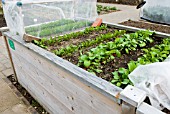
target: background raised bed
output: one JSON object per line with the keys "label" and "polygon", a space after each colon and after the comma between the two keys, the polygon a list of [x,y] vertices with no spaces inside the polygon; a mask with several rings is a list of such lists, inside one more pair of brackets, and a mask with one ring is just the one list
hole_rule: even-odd
{"label": "background raised bed", "polygon": [[166,25],[153,23],[142,21],[137,21],[130,20],[126,21],[121,23],[119,23],[123,25],[130,26],[140,28],[147,29],[148,30],[157,31],[170,34],[170,26]]}
{"label": "background raised bed", "polygon": [[141,0],[97,0],[98,2],[109,3],[115,3],[129,5],[138,5],[139,4]]}

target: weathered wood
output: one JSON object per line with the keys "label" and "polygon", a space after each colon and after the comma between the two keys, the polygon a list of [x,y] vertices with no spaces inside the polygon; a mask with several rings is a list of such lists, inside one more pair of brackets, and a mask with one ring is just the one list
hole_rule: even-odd
{"label": "weathered wood", "polygon": [[135,87],[130,85],[129,85],[120,93],[120,97],[118,97],[124,101],[124,102],[128,103],[134,107],[138,107],[146,98],[146,92]]}
{"label": "weathered wood", "polygon": [[[35,98],[51,113],[58,114],[80,114],[78,113],[85,114],[89,113],[92,114],[106,114],[104,113],[111,114],[109,113],[120,114],[126,112],[125,109],[126,105],[123,104],[124,108],[122,113],[120,102],[120,99],[118,99],[119,93],[123,90],[108,82],[98,77],[97,77],[90,73],[55,55],[33,44],[29,43],[24,43],[19,36],[11,36],[9,32],[3,34],[9,37],[14,40],[15,44],[16,50],[11,50],[13,60],[17,75],[19,81],[31,94]],[[143,110],[147,107],[153,110],[154,114],[159,113],[156,109],[152,107],[142,103],[143,104],[138,107],[137,112],[139,114],[148,114]],[[110,26],[115,26],[118,28],[125,28],[133,31],[142,30],[134,28],[129,28],[124,26],[118,25],[113,24],[113,25],[106,23]],[[156,32],[156,36],[169,36],[169,34],[165,34]],[[130,110],[134,113],[135,108],[133,105],[132,108],[126,109]]]}
{"label": "weathered wood", "polygon": [[122,105],[122,114],[135,114],[136,107],[132,106],[132,105],[125,102],[123,102]]}
{"label": "weathered wood", "polygon": [[161,111],[145,103],[142,103],[137,109],[136,114],[166,114]]}
{"label": "weathered wood", "polygon": [[28,42],[32,42],[34,40],[39,40],[41,39],[36,37],[26,34],[25,33],[23,37],[24,41]]}
{"label": "weathered wood", "polygon": [[[35,93],[32,95],[37,98],[38,102],[39,101],[46,107],[50,106],[50,108],[46,108],[51,111],[51,113],[57,114],[54,110],[56,106],[51,104],[55,104],[54,101],[58,102],[60,104],[58,108],[59,114],[66,113],[66,114],[71,113],[80,114],[104,114],[102,113],[112,114],[113,112],[116,114],[121,114],[121,108],[116,102],[111,99],[106,97],[99,92],[95,90],[90,86],[86,85],[80,80],[74,76],[72,75],[77,75],[71,73],[67,71],[63,68],[59,66],[57,66],[48,60],[37,54],[33,52],[27,48],[15,42],[15,46],[16,50],[11,50],[14,63],[15,63],[15,67],[17,70],[17,74],[19,82],[31,93]],[[53,100],[48,100],[48,104],[46,100],[48,98],[55,99]],[[63,110],[67,110],[69,112],[64,112]],[[90,77],[87,74],[86,77]],[[60,111],[61,108],[65,108],[61,110]],[[103,87],[106,85],[102,85]],[[84,74],[79,73],[82,75]]]}

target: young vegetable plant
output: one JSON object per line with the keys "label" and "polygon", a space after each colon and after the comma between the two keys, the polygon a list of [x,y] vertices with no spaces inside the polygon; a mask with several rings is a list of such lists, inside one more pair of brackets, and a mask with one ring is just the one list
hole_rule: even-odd
{"label": "young vegetable plant", "polygon": [[[137,31],[139,32],[128,34],[123,34],[120,38],[116,38],[114,42],[109,42],[105,44],[101,44],[95,48],[92,49],[84,55],[81,56],[87,56],[85,60],[80,57],[79,60],[78,66],[85,67],[90,72],[97,73],[103,72],[101,70],[102,63],[103,64],[107,64],[105,63],[112,61],[116,55],[116,57],[120,57],[122,52],[126,52],[128,55],[130,51],[135,50],[136,50],[137,47],[144,48],[142,47],[146,45],[142,45],[141,47],[141,42],[146,44],[148,43],[152,43],[153,41],[153,39],[149,37],[152,36],[153,33],[148,31]],[[85,64],[85,61],[90,61],[90,68],[89,66],[88,69]],[[117,34],[116,32],[115,34]],[[96,71],[97,68],[97,72]],[[98,72],[99,71],[101,72]]]}
{"label": "young vegetable plant", "polygon": [[[49,36],[57,34],[62,34],[62,33],[74,30],[85,27],[91,25],[91,23],[86,21],[80,21],[78,22],[74,22],[58,26],[55,26],[51,27],[51,25],[47,25],[49,24],[43,26],[44,29],[39,28],[35,27],[35,28],[32,27],[31,29],[35,30],[31,32],[30,32],[29,33],[27,29],[26,31],[28,32],[28,34],[35,36],[42,37],[44,37]],[[30,29],[29,32],[30,31],[31,31]]]}
{"label": "young vegetable plant", "polygon": [[[167,38],[163,40],[162,44],[158,45],[155,45],[154,47],[147,49],[142,49],[144,53],[145,54],[141,57],[137,59],[139,60],[135,61],[131,61],[127,64],[128,68],[126,70],[125,68],[119,68],[119,70],[112,73],[113,74],[113,78],[111,82],[112,83],[120,87],[124,88],[126,85],[131,84],[133,84],[129,81],[128,75],[136,68],[140,65],[144,65],[156,62],[161,62],[163,61],[169,56],[170,52],[170,38]],[[123,73],[122,69],[125,71]],[[121,69],[122,72],[120,72],[120,69]]]}
{"label": "young vegetable plant", "polygon": [[116,11],[118,9],[116,7],[112,7],[108,6],[97,5],[97,10],[98,14],[101,14],[102,12],[107,13],[111,11]]}
{"label": "young vegetable plant", "polygon": [[[82,42],[77,45],[71,45],[71,47],[75,47],[73,49],[71,48],[66,47],[59,50],[55,50],[54,53],[59,56],[70,55],[70,53],[72,53],[76,51],[80,50],[84,48],[92,46],[96,44],[100,44],[102,42],[115,37],[118,35],[120,35],[126,32],[121,30],[119,31],[115,31],[115,33],[109,33],[102,35],[101,34],[98,38],[97,36],[96,38],[91,40],[87,39],[86,41]],[[60,52],[64,50],[64,51],[66,52],[62,53]]]}

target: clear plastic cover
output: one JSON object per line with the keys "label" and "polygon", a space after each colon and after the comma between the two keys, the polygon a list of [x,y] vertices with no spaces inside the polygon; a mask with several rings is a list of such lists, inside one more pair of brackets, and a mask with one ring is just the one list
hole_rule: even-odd
{"label": "clear plastic cover", "polygon": [[170,24],[170,17],[169,13],[170,9],[170,0],[145,0],[146,2],[146,4],[141,8],[140,17],[141,17],[148,20],[155,22],[161,23]]}
{"label": "clear plastic cover", "polygon": [[98,15],[97,16],[96,6],[97,0],[5,0],[5,2],[3,6],[5,18],[8,26],[12,35],[20,35],[22,38],[25,33],[33,36],[42,38],[43,37],[49,37],[67,33],[72,31],[81,29],[90,25],[95,20]]}

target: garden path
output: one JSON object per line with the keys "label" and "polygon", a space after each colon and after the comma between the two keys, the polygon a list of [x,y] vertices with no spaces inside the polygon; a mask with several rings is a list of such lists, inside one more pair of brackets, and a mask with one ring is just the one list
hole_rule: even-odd
{"label": "garden path", "polygon": [[139,14],[140,10],[136,9],[136,6],[132,6],[126,5],[117,4],[101,3],[97,3],[104,6],[110,6],[115,7],[119,10],[121,11],[119,11],[110,13],[108,14],[98,16],[103,19],[103,21],[109,22],[112,23],[118,23],[129,20],[129,19],[134,20],[140,20],[140,18]]}
{"label": "garden path", "polygon": [[26,99],[22,97],[22,96],[11,83],[6,77],[14,74],[11,65],[8,55],[4,40],[4,38],[2,37],[0,37],[0,114],[36,114],[35,112]]}

